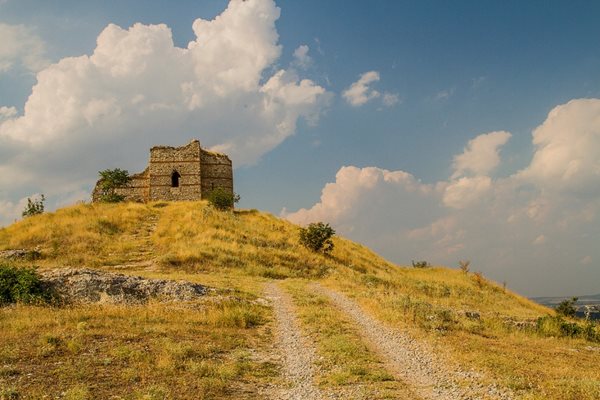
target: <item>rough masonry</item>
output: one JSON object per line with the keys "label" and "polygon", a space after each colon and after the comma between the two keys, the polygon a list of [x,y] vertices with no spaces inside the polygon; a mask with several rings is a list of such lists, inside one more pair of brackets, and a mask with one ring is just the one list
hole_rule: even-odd
{"label": "rough masonry", "polygon": [[[160,200],[198,200],[207,198],[211,191],[219,187],[233,193],[233,180],[232,163],[227,155],[213,152],[202,149],[198,140],[194,140],[183,147],[155,146],[150,149],[150,158],[148,167],[142,172],[131,176],[131,182],[125,187],[117,188],[115,192],[124,196],[126,201],[144,202]],[[100,181],[98,181],[92,195],[92,201],[97,202],[101,197]]]}

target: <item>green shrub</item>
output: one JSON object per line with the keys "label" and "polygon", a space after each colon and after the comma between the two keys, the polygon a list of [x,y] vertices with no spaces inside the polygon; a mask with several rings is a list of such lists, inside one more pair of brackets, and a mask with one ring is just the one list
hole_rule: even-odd
{"label": "green shrub", "polygon": [[105,203],[117,203],[122,202],[125,200],[125,196],[120,194],[114,193],[106,193],[108,194],[103,194],[100,196],[100,200]]}
{"label": "green shrub", "polygon": [[412,266],[415,268],[426,268],[431,267],[431,263],[430,265],[427,261],[416,261],[412,260]]}
{"label": "green shrub", "polygon": [[232,209],[235,203],[239,202],[240,196],[233,192],[229,191],[222,187],[217,187],[216,189],[212,190],[208,196],[208,201],[215,209],[223,211]]}
{"label": "green shrub", "polygon": [[299,235],[299,240],[302,245],[315,252],[322,252],[326,254],[330,253],[334,249],[334,244],[331,238],[335,235],[335,231],[329,224],[325,224],[321,222],[309,224],[307,228],[301,228]]}
{"label": "green shrub", "polygon": [[107,169],[99,172],[100,178],[101,178],[100,183],[101,192],[100,199],[103,202],[111,203],[122,202],[125,198],[125,196],[116,193],[115,189],[126,186],[131,180],[131,178],[128,171],[116,168],[111,170]]}
{"label": "green shrub", "polygon": [[561,337],[580,338],[590,341],[599,342],[600,340],[600,334],[595,323],[589,320],[583,327],[580,323],[566,321],[563,316],[558,315],[556,316],[546,316],[538,318],[536,325],[536,329],[537,333],[543,336]]}
{"label": "green shrub", "polygon": [[44,194],[41,194],[40,198],[32,201],[29,197],[27,200],[27,204],[25,208],[22,213],[22,217],[27,217],[44,213],[44,204],[45,198]]}
{"label": "green shrub", "polygon": [[578,297],[574,297],[570,299],[567,299],[559,303],[555,309],[558,314],[563,315],[567,317],[575,317],[576,313],[575,303],[578,301]]}
{"label": "green shrub", "polygon": [[2,305],[19,302],[22,303],[35,303],[46,302],[50,299],[50,295],[44,289],[39,276],[33,268],[18,268],[10,265],[0,264],[0,305]]}

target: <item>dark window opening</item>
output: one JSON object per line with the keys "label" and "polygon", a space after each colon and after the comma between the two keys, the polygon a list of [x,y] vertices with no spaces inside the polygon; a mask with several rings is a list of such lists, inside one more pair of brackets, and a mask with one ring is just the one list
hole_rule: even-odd
{"label": "dark window opening", "polygon": [[176,170],[174,170],[171,175],[171,187],[179,187],[179,180],[181,176]]}

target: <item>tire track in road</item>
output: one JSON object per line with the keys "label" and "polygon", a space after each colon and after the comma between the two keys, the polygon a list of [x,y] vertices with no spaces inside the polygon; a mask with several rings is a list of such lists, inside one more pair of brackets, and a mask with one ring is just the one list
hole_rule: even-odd
{"label": "tire track in road", "polygon": [[397,330],[385,326],[362,310],[358,305],[343,294],[322,286],[314,282],[310,287],[316,292],[327,297],[342,311],[349,315],[359,328],[363,336],[380,356],[387,361],[388,369],[401,379],[410,385],[416,393],[425,399],[434,400],[477,400],[481,399],[500,400],[512,400],[514,396],[511,391],[494,384],[489,385],[482,382],[480,374],[463,370],[446,364],[435,356],[432,350],[425,344],[420,342]]}
{"label": "tire track in road", "polygon": [[315,352],[314,345],[302,335],[291,298],[275,283],[267,283],[265,290],[266,296],[271,300],[277,325],[276,330],[276,346],[283,358],[283,375],[290,387],[278,388],[273,395],[273,400],[319,400],[323,398],[321,391],[313,384]]}

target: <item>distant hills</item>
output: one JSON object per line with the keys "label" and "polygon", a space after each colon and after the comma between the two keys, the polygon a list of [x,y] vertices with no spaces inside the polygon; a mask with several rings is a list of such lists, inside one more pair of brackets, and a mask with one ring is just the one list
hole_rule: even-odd
{"label": "distant hills", "polygon": [[[600,294],[594,294],[596,295],[574,296],[578,298],[576,304],[578,317],[585,318],[586,307],[594,307],[590,314],[590,319],[600,320]],[[540,304],[554,309],[559,303],[565,300],[571,299],[573,296],[568,296],[564,297],[533,297],[530,299]]]}

